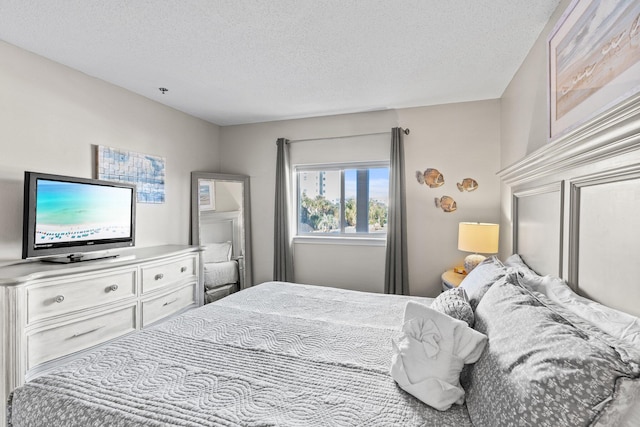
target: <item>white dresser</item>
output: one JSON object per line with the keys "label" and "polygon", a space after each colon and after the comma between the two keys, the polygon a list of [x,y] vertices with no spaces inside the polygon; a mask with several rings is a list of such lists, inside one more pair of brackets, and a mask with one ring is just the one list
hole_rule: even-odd
{"label": "white dresser", "polygon": [[115,258],[67,264],[56,264],[37,261],[17,262],[0,268],[0,288],[1,326],[0,355],[3,368],[0,379],[3,385],[0,394],[3,410],[0,426],[6,425],[5,404],[11,390],[64,362],[98,345],[202,304],[204,292],[200,278],[200,247],[194,246],[168,245],[111,252],[121,254]]}

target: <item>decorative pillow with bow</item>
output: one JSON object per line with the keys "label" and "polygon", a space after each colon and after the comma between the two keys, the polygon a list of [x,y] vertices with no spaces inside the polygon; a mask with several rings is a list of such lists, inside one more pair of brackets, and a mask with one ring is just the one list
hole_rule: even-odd
{"label": "decorative pillow with bow", "polygon": [[465,392],[460,384],[459,377],[464,365],[477,361],[485,347],[487,340],[486,336],[469,327],[466,322],[458,320],[416,302],[410,300],[405,307],[403,330],[403,335],[397,343],[393,342],[394,352],[391,365],[391,375],[401,388],[437,410],[446,410],[453,404],[463,404]]}

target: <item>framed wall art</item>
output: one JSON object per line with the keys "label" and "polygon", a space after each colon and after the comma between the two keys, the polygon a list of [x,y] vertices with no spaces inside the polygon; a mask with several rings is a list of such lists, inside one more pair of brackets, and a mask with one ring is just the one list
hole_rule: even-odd
{"label": "framed wall art", "polygon": [[569,6],[552,32],[548,40],[549,80],[549,140],[554,140],[576,128],[593,120],[601,114],[640,92],[640,0],[623,1],[615,0],[574,0]]}
{"label": "framed wall art", "polygon": [[215,185],[214,181],[210,180],[201,180],[199,184],[199,189],[198,193],[199,197],[199,209],[202,211],[211,210],[215,210]]}
{"label": "framed wall art", "polygon": [[165,159],[161,157],[139,153],[98,145],[97,150],[97,179],[137,184],[137,203],[145,203],[161,204],[165,202]]}

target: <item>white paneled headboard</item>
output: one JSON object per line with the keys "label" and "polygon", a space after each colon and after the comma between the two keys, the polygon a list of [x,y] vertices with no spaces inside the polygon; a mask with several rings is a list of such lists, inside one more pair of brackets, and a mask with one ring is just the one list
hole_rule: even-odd
{"label": "white paneled headboard", "polygon": [[575,179],[570,183],[571,193],[571,227],[569,235],[569,254],[570,266],[567,277],[571,283],[575,283],[578,290],[587,297],[634,314],[640,317],[640,284],[636,272],[640,264],[640,163]]}
{"label": "white paneled headboard", "polygon": [[221,212],[214,211],[201,213],[200,220],[200,239],[202,244],[228,241],[232,242],[233,257],[237,257],[242,255],[242,240],[241,215],[241,211]]}
{"label": "white paneled headboard", "polygon": [[540,274],[548,274],[562,277],[580,294],[611,307],[640,316],[640,284],[637,271],[640,264],[640,97],[636,96],[599,119],[546,146],[498,173],[512,197],[503,199],[511,203],[503,211],[512,213],[509,219],[513,253],[519,253],[527,263]]}
{"label": "white paneled headboard", "polygon": [[[563,190],[562,181],[530,188],[526,190],[514,192],[512,197],[513,239],[513,251],[527,257],[526,261],[535,271],[544,272],[558,276],[562,275],[562,242]],[[537,249],[546,248],[542,251]]]}

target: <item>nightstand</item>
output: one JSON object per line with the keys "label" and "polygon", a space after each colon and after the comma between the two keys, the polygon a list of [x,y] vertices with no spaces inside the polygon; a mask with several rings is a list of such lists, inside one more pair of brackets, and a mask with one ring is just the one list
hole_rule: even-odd
{"label": "nightstand", "polygon": [[445,291],[459,286],[462,281],[466,276],[462,274],[457,273],[452,269],[448,270],[441,275],[442,286],[442,290]]}

